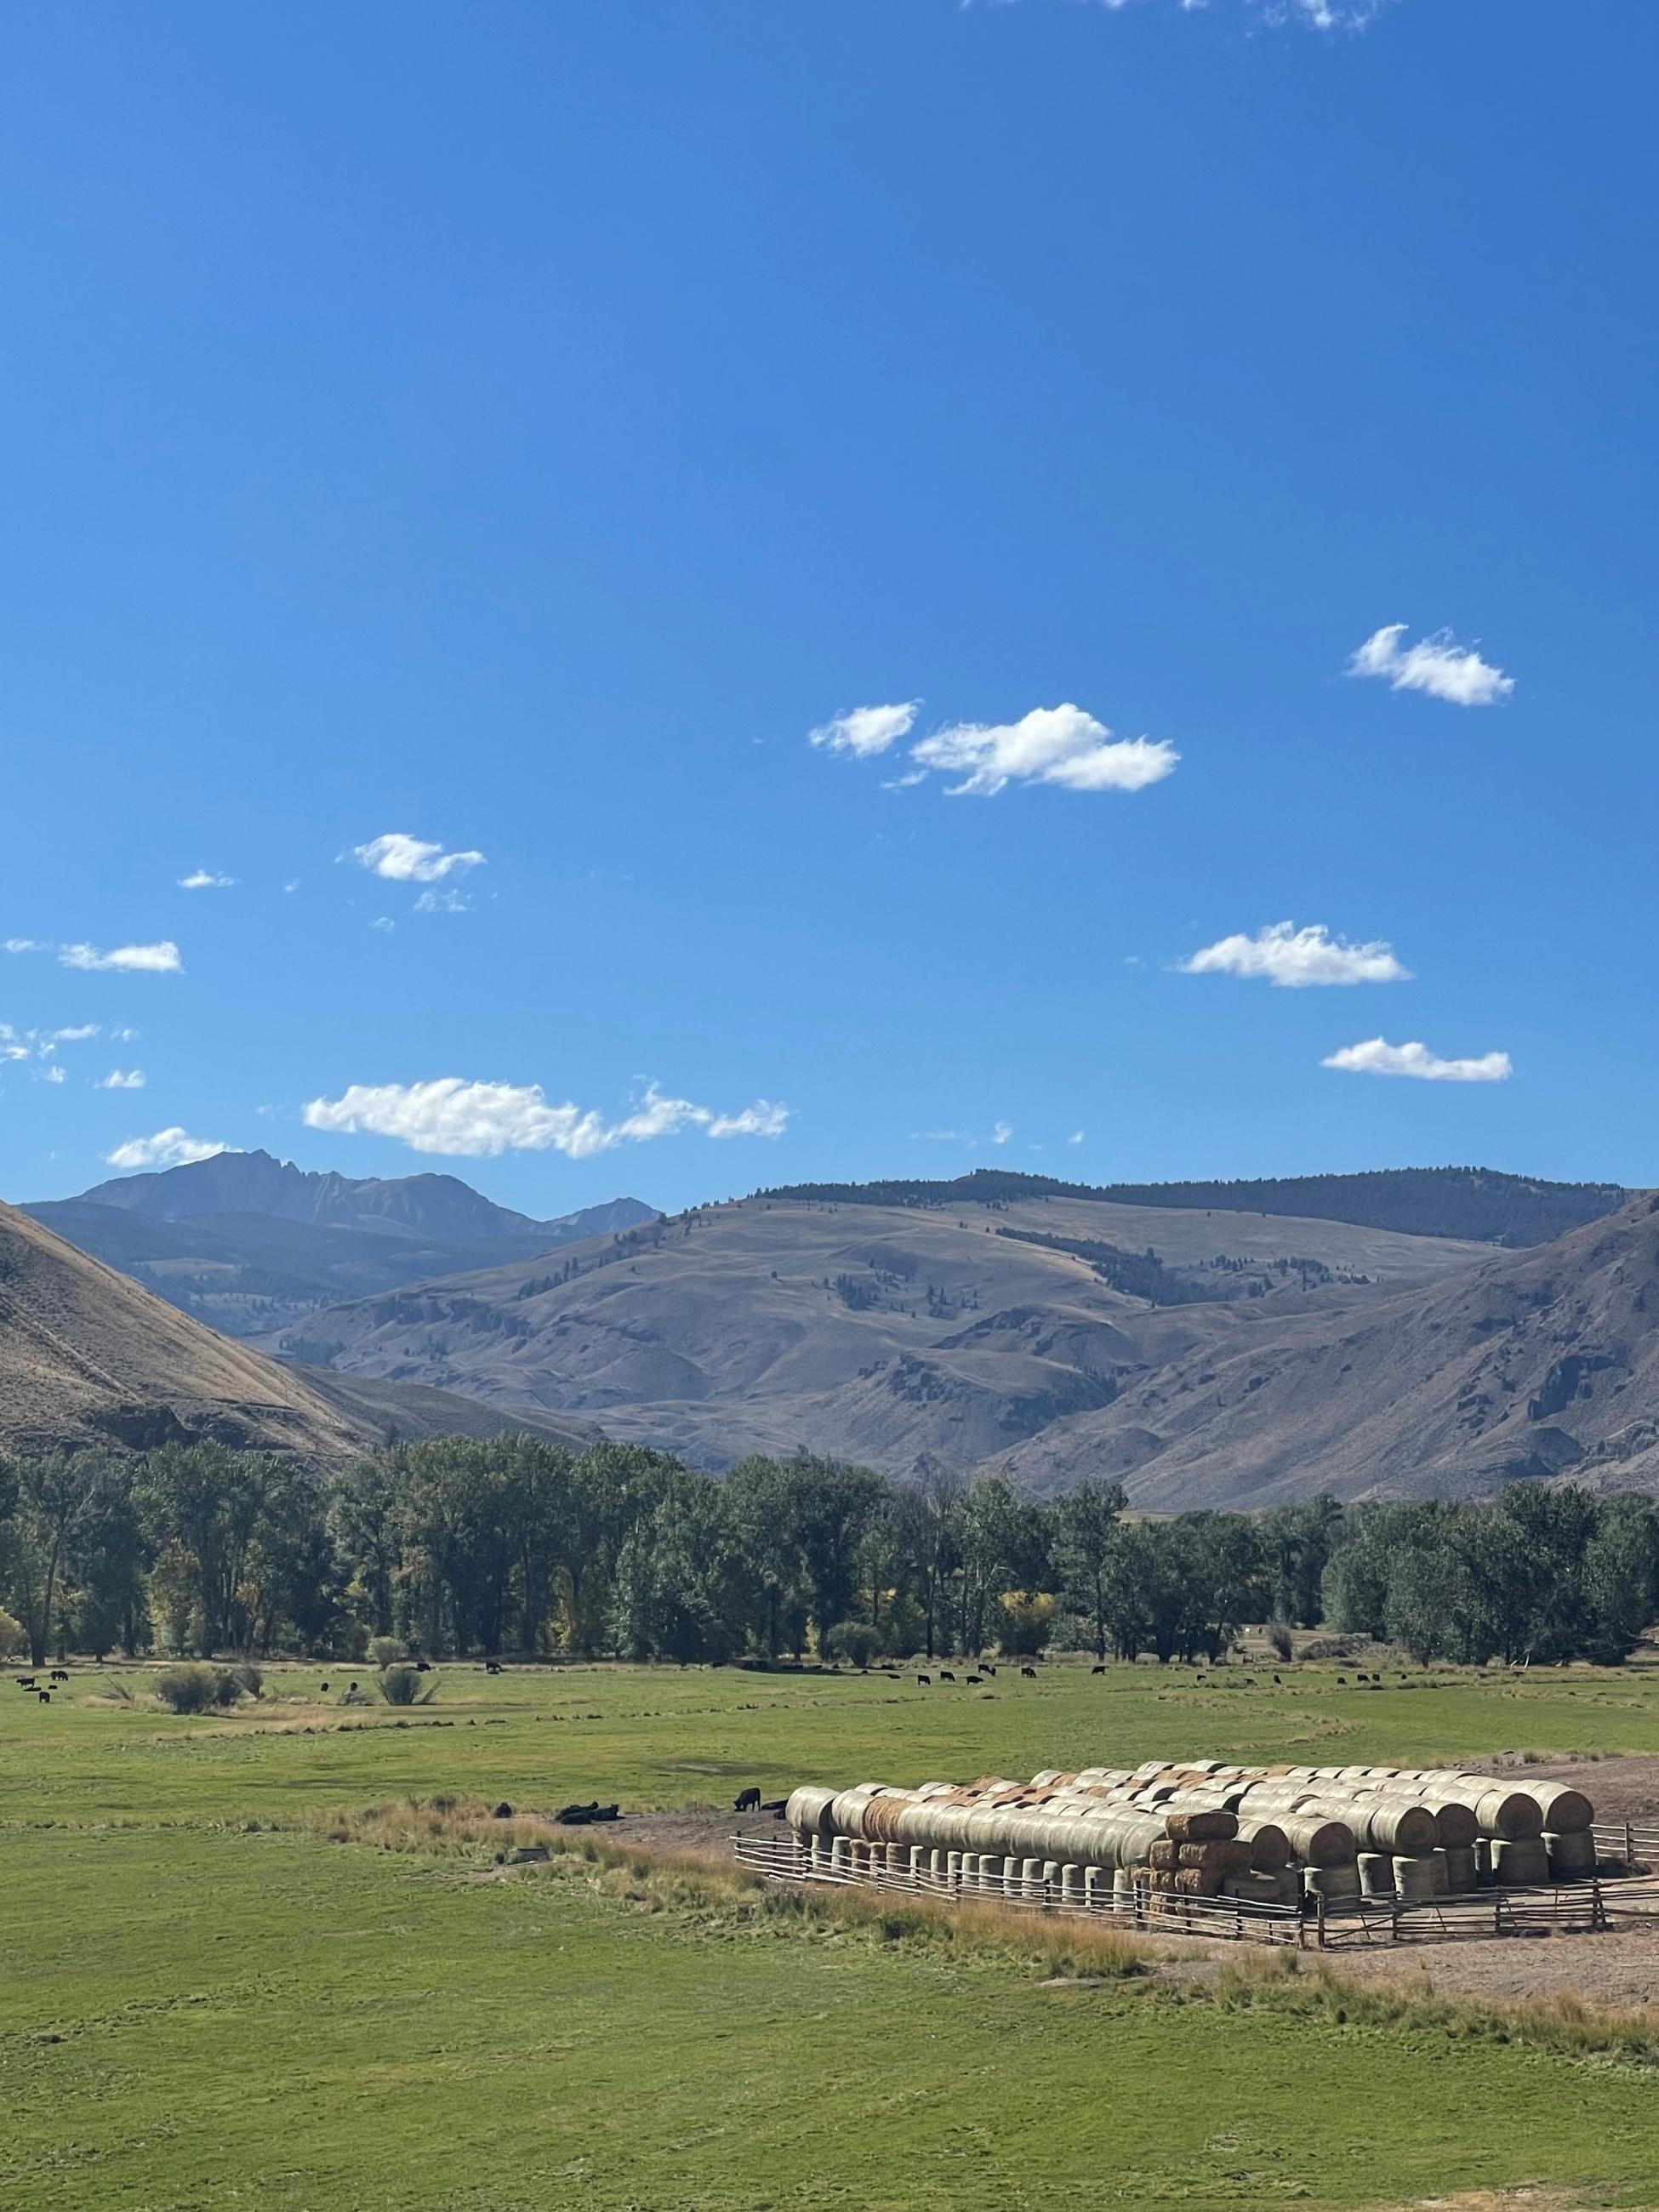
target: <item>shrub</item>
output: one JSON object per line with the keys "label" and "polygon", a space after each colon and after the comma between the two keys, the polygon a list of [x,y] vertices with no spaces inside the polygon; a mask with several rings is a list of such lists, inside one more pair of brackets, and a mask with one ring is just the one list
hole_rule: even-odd
{"label": "shrub", "polygon": [[860,1668],[866,1668],[880,1646],[880,1638],[876,1629],[868,1623],[848,1620],[837,1624],[830,1630],[824,1640],[825,1653],[831,1658],[842,1658]]}
{"label": "shrub", "polygon": [[155,1692],[161,1702],[175,1714],[198,1714],[234,1700],[240,1690],[231,1682],[231,1670],[197,1662],[185,1662],[167,1667],[156,1679]]}
{"label": "shrub", "polygon": [[403,1638],[391,1635],[374,1636],[368,1641],[367,1656],[377,1668],[384,1669],[408,1657],[408,1646]]}
{"label": "shrub", "polygon": [[1283,1662],[1290,1662],[1293,1656],[1293,1639],[1290,1626],[1282,1620],[1276,1619],[1267,1622],[1266,1632],[1267,1640],[1274,1654]]}
{"label": "shrub", "polygon": [[227,1683],[234,1686],[229,1695],[222,1694],[219,1702],[222,1704],[233,1703],[237,1696],[244,1694],[257,1700],[262,1696],[263,1677],[261,1669],[251,1662],[241,1662],[222,1670],[222,1692]]}
{"label": "shrub", "polygon": [[381,1671],[379,1679],[380,1692],[385,1701],[392,1705],[407,1706],[429,1702],[435,1692],[437,1682],[435,1676],[423,1687],[421,1676],[413,1666],[399,1664],[387,1667]]}
{"label": "shrub", "polygon": [[0,1607],[0,1659],[8,1659],[27,1648],[28,1641],[27,1634],[22,1624],[9,1611]]}

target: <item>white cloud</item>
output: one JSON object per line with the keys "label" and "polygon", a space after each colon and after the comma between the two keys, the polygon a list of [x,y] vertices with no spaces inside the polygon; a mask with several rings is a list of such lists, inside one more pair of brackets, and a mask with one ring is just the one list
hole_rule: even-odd
{"label": "white cloud", "polygon": [[62,1065],[54,1063],[46,1066],[41,1073],[41,1079],[51,1084],[60,1085],[67,1081],[66,1072]]}
{"label": "white cloud", "polygon": [[151,1137],[131,1139],[106,1155],[106,1164],[125,1171],[167,1169],[214,1157],[229,1149],[222,1143],[201,1140],[190,1136],[181,1127],[174,1127],[160,1131]]}
{"label": "white cloud", "polygon": [[1394,1046],[1379,1037],[1340,1049],[1322,1060],[1322,1066],[1337,1070],[1432,1081],[1480,1083],[1507,1080],[1514,1072],[1509,1054],[1497,1050],[1476,1058],[1445,1059],[1432,1054],[1419,1041]]}
{"label": "white cloud", "polygon": [[353,848],[352,856],[364,867],[385,879],[398,882],[433,883],[485,863],[486,856],[477,850],[447,851],[441,844],[419,840],[405,833],[386,833]]}
{"label": "white cloud", "polygon": [[[1391,0],[1243,0],[1244,13],[1265,25],[1276,27],[1296,24],[1322,31],[1364,29],[1381,14]],[[1180,12],[1196,14],[1206,11],[1212,0],[1176,0]],[[1131,0],[1097,0],[1105,12],[1120,12],[1131,4]],[[1007,4],[1007,0],[990,0],[990,4]],[[963,0],[963,6],[973,5],[973,0]]]}
{"label": "white cloud", "polygon": [[1010,783],[1047,784],[1077,792],[1138,791],[1173,773],[1180,757],[1166,741],[1117,740],[1105,726],[1073,704],[1063,704],[1054,708],[1035,708],[1016,722],[1006,725],[957,724],[936,732],[912,746],[911,757],[921,767],[962,775],[950,788],[951,795],[997,795]]}
{"label": "white cloud", "polygon": [[385,933],[389,933],[396,930],[396,922],[388,916],[381,915],[374,919],[369,925],[372,929]]}
{"label": "white cloud", "polygon": [[58,956],[62,965],[81,970],[110,970],[163,974],[184,972],[178,946],[170,940],[154,944],[123,945],[106,951],[86,943],[61,946]]}
{"label": "white cloud", "polygon": [[312,1129],[390,1137],[420,1152],[473,1158],[493,1157],[507,1151],[558,1151],[574,1159],[592,1157],[626,1143],[647,1141],[694,1127],[714,1138],[752,1135],[775,1138],[785,1133],[790,1109],[763,1099],[735,1114],[721,1114],[648,1087],[637,1108],[617,1121],[608,1121],[596,1110],[550,1103],[540,1086],[471,1082],[449,1078],[409,1085],[350,1085],[337,1100],[313,1099],[304,1107],[303,1120]]}
{"label": "white cloud", "polygon": [[210,888],[228,888],[235,886],[237,878],[199,868],[191,873],[178,880],[178,887],[189,890],[194,890]]}
{"label": "white cloud", "polygon": [[98,1081],[95,1087],[106,1090],[133,1091],[145,1088],[146,1078],[143,1070],[136,1069],[126,1071],[114,1069]]}
{"label": "white cloud", "polygon": [[470,910],[472,902],[466,894],[453,889],[427,889],[418,896],[414,903],[414,910],[422,913],[460,914]]}
{"label": "white cloud", "polygon": [[112,1030],[109,1034],[112,1041],[119,1042],[131,1042],[137,1041],[143,1033],[136,1027],[123,1027]]}
{"label": "white cloud", "polygon": [[45,942],[24,938],[9,938],[3,941],[3,950],[9,954],[19,954],[44,951],[50,949]]}
{"label": "white cloud", "polygon": [[94,1023],[76,1026],[63,1028],[46,1033],[46,1043],[53,1046],[60,1042],[77,1042],[89,1040],[99,1034],[99,1025]]}
{"label": "white cloud", "polygon": [[834,753],[865,757],[882,754],[912,730],[921,701],[860,708],[834,717],[809,733],[811,744]]}
{"label": "white cloud", "polygon": [[716,1115],[707,1123],[707,1133],[714,1139],[754,1135],[775,1139],[786,1133],[791,1109],[782,1104],[762,1099],[735,1114]]}
{"label": "white cloud", "polygon": [[1446,630],[1404,647],[1401,643],[1407,625],[1397,623],[1378,629],[1351,657],[1346,672],[1352,676],[1387,680],[1393,690],[1417,690],[1444,702],[1465,707],[1490,705],[1514,692],[1516,680],[1485,660],[1475,648],[1458,647]]}
{"label": "white cloud", "polygon": [[993,1145],[1000,1146],[1007,1144],[1015,1133],[1013,1126],[1005,1120],[999,1120],[994,1124],[991,1139]]}
{"label": "white cloud", "polygon": [[1358,944],[1330,936],[1324,924],[1297,929],[1291,921],[1263,927],[1254,937],[1237,933],[1196,952],[1181,965],[1181,972],[1190,975],[1227,974],[1250,979],[1264,978],[1277,988],[1291,988],[1409,981],[1410,973],[1382,939]]}
{"label": "white cloud", "polygon": [[1073,1133],[1066,1139],[1068,1146],[1075,1146],[1084,1144],[1085,1133],[1080,1128]]}

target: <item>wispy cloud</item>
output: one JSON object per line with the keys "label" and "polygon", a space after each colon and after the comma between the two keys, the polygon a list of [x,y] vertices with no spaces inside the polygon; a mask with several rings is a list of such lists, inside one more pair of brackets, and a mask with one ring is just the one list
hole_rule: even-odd
{"label": "wispy cloud", "polygon": [[414,903],[414,910],[418,913],[436,914],[459,914],[471,910],[471,901],[465,892],[451,888],[433,889],[429,887],[418,896]]}
{"label": "wispy cloud", "polygon": [[860,707],[834,717],[809,733],[809,743],[830,752],[863,757],[881,754],[908,734],[914,725],[921,701],[893,704]]}
{"label": "wispy cloud", "polygon": [[[1048,786],[1078,793],[1134,792],[1171,775],[1181,757],[1166,740],[1120,739],[1105,726],[1078,706],[1036,708],[1008,724],[959,723],[946,725],[908,745],[909,768],[887,781],[884,788],[906,789],[939,772],[959,779],[946,787],[950,795],[996,796],[1011,784]],[[904,706],[860,709],[810,732],[810,742],[835,752],[863,757],[885,752],[913,730],[916,702]]]}
{"label": "wispy cloud", "polygon": [[[1393,0],[1240,0],[1244,15],[1273,28],[1297,25],[1322,31],[1362,31],[1382,13]],[[1206,12],[1213,0],[1168,0],[1177,12],[1194,14]],[[1094,0],[1104,12],[1121,12],[1138,0]],[[1012,0],[984,0],[984,5],[1012,5]],[[975,0],[962,0],[964,7],[975,5]]]}
{"label": "wispy cloud", "polygon": [[[82,1043],[100,1035],[100,1024],[91,1024],[64,1027],[54,1030],[31,1029],[21,1033],[9,1024],[0,1023],[0,1061],[48,1063],[53,1060],[60,1045]],[[46,1080],[63,1080],[61,1072],[48,1074]],[[37,1066],[35,1073],[44,1073],[42,1066]]]}
{"label": "wispy cloud", "polygon": [[1013,1125],[1005,1120],[998,1120],[994,1126],[991,1139],[992,1145],[999,1146],[1005,1146],[1012,1139],[1015,1133]]}
{"label": "wispy cloud", "polygon": [[3,940],[3,949],[7,953],[15,955],[49,950],[49,945],[44,941],[19,937],[13,937]]}
{"label": "wispy cloud", "polygon": [[105,951],[87,943],[60,946],[58,956],[61,964],[74,969],[90,971],[114,971],[173,974],[183,972],[179,946],[170,940],[147,945],[128,945]]}
{"label": "wispy cloud", "polygon": [[199,868],[188,875],[178,879],[178,887],[189,890],[198,890],[210,888],[234,888],[238,879],[229,876]]}
{"label": "wispy cloud", "polygon": [[1066,1141],[1069,1146],[1079,1146],[1085,1142],[1085,1132],[1080,1128],[1072,1133]]}
{"label": "wispy cloud", "polygon": [[135,1091],[145,1088],[146,1078],[143,1070],[135,1068],[126,1071],[113,1069],[97,1081],[95,1087],[108,1091]]}
{"label": "wispy cloud", "polygon": [[1263,927],[1253,936],[1236,933],[1200,951],[1180,964],[1180,972],[1190,975],[1227,974],[1243,978],[1265,979],[1276,988],[1291,988],[1409,981],[1410,973],[1383,940],[1357,943],[1331,936],[1324,925],[1310,925],[1299,930],[1291,921]]}
{"label": "wispy cloud", "polygon": [[1395,623],[1378,629],[1352,655],[1346,671],[1352,676],[1386,680],[1393,690],[1419,690],[1442,701],[1464,707],[1489,706],[1513,693],[1516,680],[1484,659],[1476,648],[1457,646],[1449,631],[1443,630],[1409,646],[1401,644],[1407,625]]}
{"label": "wispy cloud", "polygon": [[384,834],[353,848],[351,856],[363,867],[387,881],[429,884],[485,864],[486,856],[477,850],[447,850],[439,843],[423,841],[403,832]]}
{"label": "wispy cloud", "polygon": [[152,1136],[131,1138],[106,1155],[106,1164],[127,1172],[167,1169],[210,1158],[231,1149],[222,1143],[202,1140],[190,1136],[183,1127],[177,1126],[160,1131]]}
{"label": "wispy cloud", "polygon": [[623,1146],[696,1130],[716,1139],[750,1135],[777,1139],[787,1130],[790,1109],[763,1098],[737,1112],[723,1114],[648,1086],[635,1109],[615,1121],[568,1103],[550,1103],[540,1085],[513,1085],[447,1078],[409,1085],[349,1085],[338,1099],[313,1098],[303,1109],[304,1121],[313,1129],[391,1137],[416,1152],[471,1158],[493,1157],[507,1151],[557,1151],[572,1158],[586,1158]]}
{"label": "wispy cloud", "polygon": [[1497,1050],[1479,1057],[1443,1058],[1433,1054],[1419,1041],[1394,1045],[1379,1037],[1340,1049],[1322,1060],[1322,1066],[1342,1071],[1424,1080],[1465,1083],[1499,1082],[1509,1079],[1514,1072],[1509,1054]]}

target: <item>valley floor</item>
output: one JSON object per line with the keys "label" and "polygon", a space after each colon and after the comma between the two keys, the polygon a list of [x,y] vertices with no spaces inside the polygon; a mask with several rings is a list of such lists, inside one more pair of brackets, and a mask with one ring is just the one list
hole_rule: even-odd
{"label": "valley floor", "polygon": [[[174,2211],[253,2203],[283,2212],[518,2212],[520,2207],[704,2212],[811,2205],[945,2212],[1080,2206],[1378,2209],[1431,2200],[1577,2207],[1659,2205],[1658,2086],[1647,2065],[1249,1996],[1193,1970],[1099,1979],[1013,1950],[976,1950],[907,1923],[811,1921],[666,1870],[565,1856],[506,1875],[489,1861],[331,1841],[330,1811],[462,1791],[536,1808],[597,1795],[660,1809],[756,1782],[770,1795],[805,1776],[906,1780],[1167,1751],[1438,1758],[1525,1747],[1659,1753],[1659,1680],[1575,1669],[1522,1685],[1446,1676],[1440,1690],[1346,1688],[1316,1668],[1275,1695],[1141,1669],[1056,1668],[992,1699],[946,1699],[889,1680],[611,1668],[444,1673],[434,1705],[406,1717],[340,1708],[338,1671],[278,1670],[262,1704],[227,1720],[175,1721],[148,1699],[144,1674],[82,1672],[50,1708],[18,1697],[0,1704],[0,2200],[17,2212]],[[691,1817],[650,1826],[660,1844],[695,1839]],[[1509,1948],[1565,1955],[1567,1942]]]}

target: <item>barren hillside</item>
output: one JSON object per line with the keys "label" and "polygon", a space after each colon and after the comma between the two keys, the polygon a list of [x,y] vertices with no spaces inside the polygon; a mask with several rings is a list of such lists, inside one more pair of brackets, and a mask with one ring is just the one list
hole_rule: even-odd
{"label": "barren hillside", "polygon": [[1199,1352],[1208,1357],[1313,1316],[1366,1313],[1381,1298],[1473,1268],[1490,1248],[1343,1224],[1048,1197],[909,1209],[760,1196],[543,1256],[339,1306],[267,1341],[287,1356],[368,1376],[458,1391],[495,1406],[574,1413],[717,1466],[752,1449],[839,1453],[900,1472],[939,1457],[966,1468],[1021,1446],[1030,1455],[1025,1479],[1041,1483],[1046,1432],[1103,1411],[1137,1381]]}

